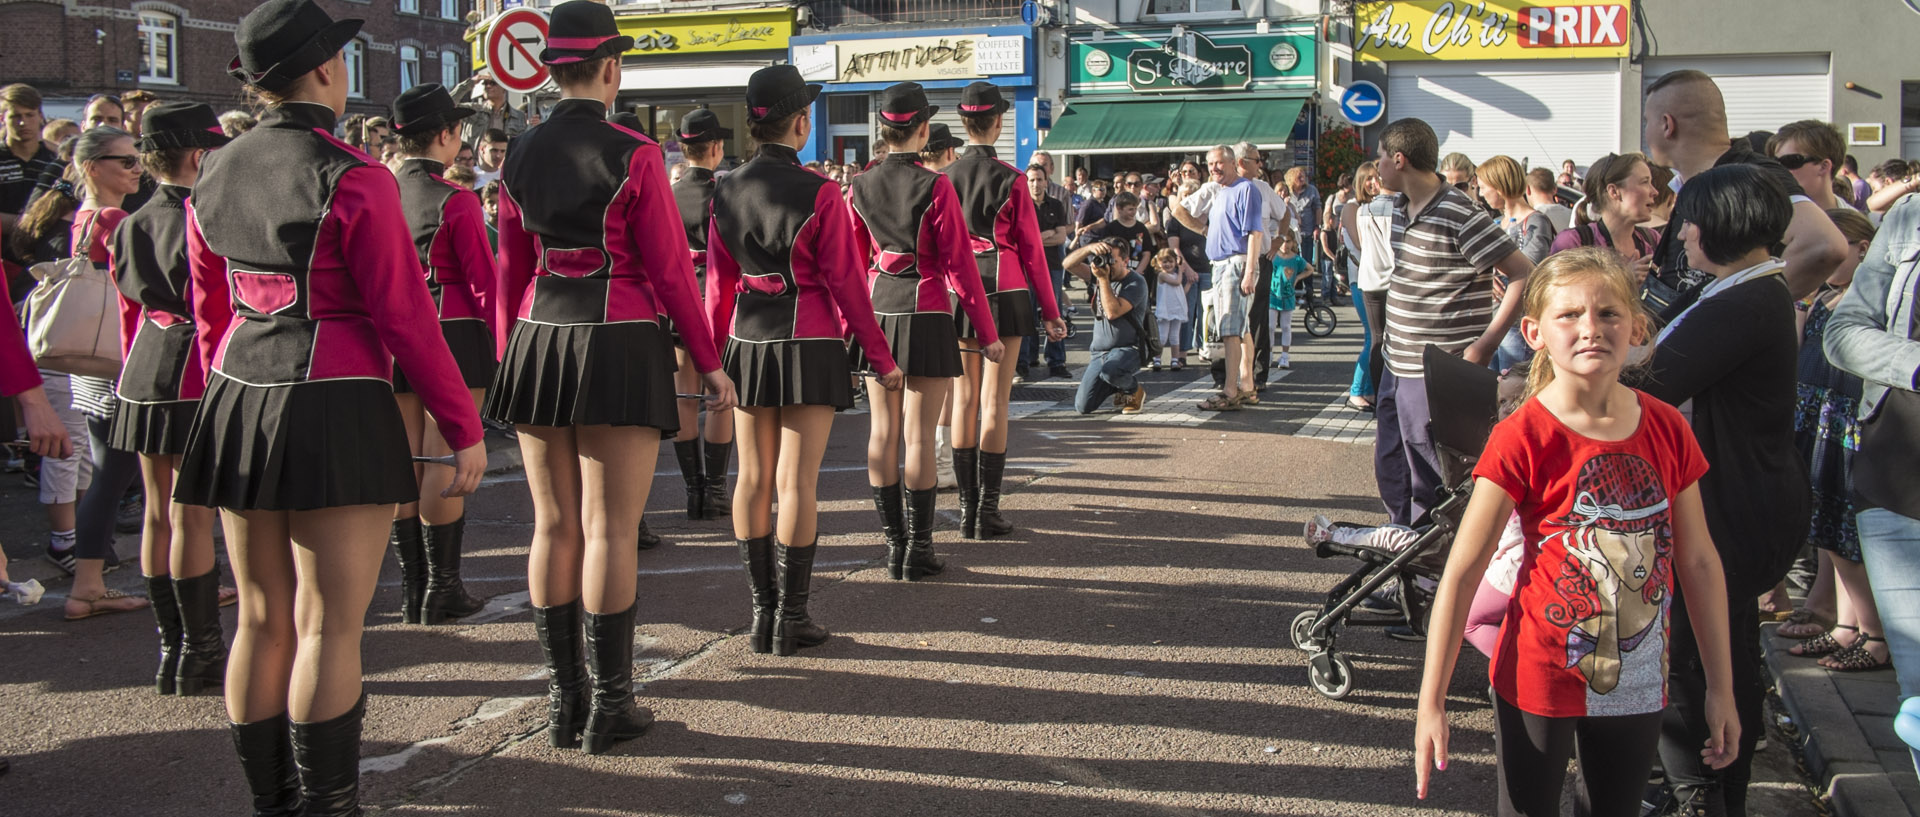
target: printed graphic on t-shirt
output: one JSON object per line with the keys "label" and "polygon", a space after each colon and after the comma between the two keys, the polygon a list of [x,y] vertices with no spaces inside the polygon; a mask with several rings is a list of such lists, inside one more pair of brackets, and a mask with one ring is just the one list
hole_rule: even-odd
{"label": "printed graphic on t-shirt", "polygon": [[1616,452],[1596,454],[1582,465],[1576,479],[1575,500],[1567,513],[1543,525],[1544,538],[1541,558],[1552,558],[1557,550],[1565,554],[1543,611],[1547,625],[1565,630],[1565,667],[1577,669],[1587,682],[1586,711],[1588,715],[1639,713],[1661,708],[1666,674],[1666,624],[1670,595],[1672,524],[1669,499],[1655,467],[1637,454]]}

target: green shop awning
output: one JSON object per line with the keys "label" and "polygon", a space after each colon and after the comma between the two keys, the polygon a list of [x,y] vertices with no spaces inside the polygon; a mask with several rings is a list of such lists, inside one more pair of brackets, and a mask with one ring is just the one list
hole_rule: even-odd
{"label": "green shop awning", "polygon": [[1306,100],[1302,98],[1241,98],[1128,101],[1073,101],[1054,122],[1040,148],[1056,154],[1110,154],[1140,152],[1201,152],[1217,145],[1249,141],[1263,148],[1283,147],[1292,133]]}

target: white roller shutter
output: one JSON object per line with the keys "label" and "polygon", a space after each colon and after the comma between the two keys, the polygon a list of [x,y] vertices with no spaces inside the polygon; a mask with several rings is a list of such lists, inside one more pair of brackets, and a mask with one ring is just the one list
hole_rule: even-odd
{"label": "white roller shutter", "polygon": [[1738,137],[1754,131],[1774,131],[1784,124],[1805,119],[1831,121],[1831,87],[1828,54],[1716,57],[1664,57],[1647,59],[1643,74],[1644,83],[1649,84],[1660,76],[1673,71],[1687,69],[1700,70],[1713,77],[1726,103],[1729,133]]}
{"label": "white roller shutter", "polygon": [[[958,112],[961,92],[957,90],[928,91],[928,103],[940,107],[932,121],[948,125],[954,137],[966,142],[967,135]],[[1003,119],[1002,133],[995,145],[995,151],[999,158],[1009,163],[1015,163],[1016,140],[1014,110],[1010,107]],[[1011,101],[1012,89],[1003,89],[1002,93]],[[876,107],[881,95],[873,94]]]}
{"label": "white roller shutter", "polygon": [[1530,167],[1556,167],[1569,157],[1582,167],[1619,148],[1620,79],[1617,60],[1526,60],[1522,61],[1398,62],[1390,65],[1386,120],[1416,117],[1431,125],[1439,139],[1441,155],[1460,151],[1477,163],[1496,155],[1507,155]]}

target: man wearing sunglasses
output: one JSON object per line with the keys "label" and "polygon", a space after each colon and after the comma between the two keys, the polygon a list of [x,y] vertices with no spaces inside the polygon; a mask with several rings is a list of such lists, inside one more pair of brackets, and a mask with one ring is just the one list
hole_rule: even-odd
{"label": "man wearing sunglasses", "polygon": [[1801,120],[1784,126],[1767,140],[1766,151],[1792,174],[1808,197],[1825,211],[1841,205],[1834,182],[1835,170],[1845,158],[1844,140],[1835,125],[1816,120]]}
{"label": "man wearing sunglasses", "polygon": [[476,102],[484,101],[480,115],[467,118],[462,124],[460,137],[463,144],[480,145],[484,134],[490,130],[497,130],[505,133],[509,138],[518,136],[530,126],[526,113],[509,105],[507,90],[496,82],[489,70],[483,69],[449,91],[456,101],[472,100]]}

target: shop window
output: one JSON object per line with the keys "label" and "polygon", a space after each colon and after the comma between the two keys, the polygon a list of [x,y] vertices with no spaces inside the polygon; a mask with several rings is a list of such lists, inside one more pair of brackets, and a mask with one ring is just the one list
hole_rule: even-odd
{"label": "shop window", "polygon": [[346,71],[348,94],[350,98],[366,98],[365,56],[366,52],[365,40],[354,38],[343,49],[343,56]]}
{"label": "shop window", "polygon": [[827,96],[827,125],[867,125],[870,116],[868,96],[864,94],[838,94]]}
{"label": "shop window", "polygon": [[1242,11],[1242,0],[1150,0],[1146,13],[1157,16],[1212,16],[1232,14]]}
{"label": "shop window", "polygon": [[178,21],[172,14],[144,11],[140,13],[138,29],[142,47],[140,62],[140,81],[148,83],[178,84],[176,52]]}
{"label": "shop window", "polygon": [[1903,81],[1901,85],[1901,128],[1920,128],[1920,81]]}
{"label": "shop window", "polygon": [[420,11],[420,0],[399,0],[398,5],[398,11],[402,13],[418,14]]}
{"label": "shop window", "polygon": [[440,83],[446,88],[451,89],[462,81],[465,75],[461,63],[461,53],[453,49],[445,49],[440,52],[441,72]]}
{"label": "shop window", "polygon": [[399,48],[400,76],[400,84],[399,91],[404,92],[419,83],[421,74],[421,56],[419,47],[408,45],[404,45]]}

